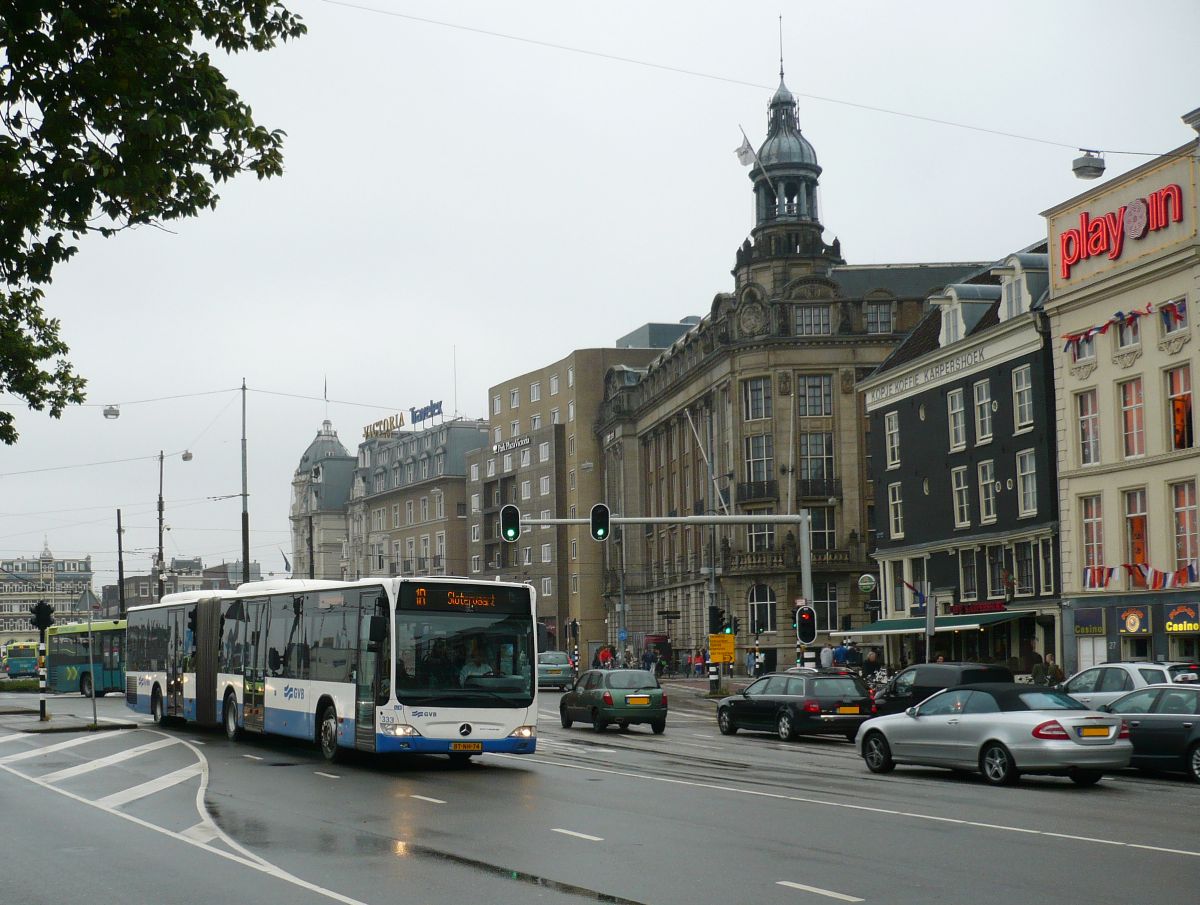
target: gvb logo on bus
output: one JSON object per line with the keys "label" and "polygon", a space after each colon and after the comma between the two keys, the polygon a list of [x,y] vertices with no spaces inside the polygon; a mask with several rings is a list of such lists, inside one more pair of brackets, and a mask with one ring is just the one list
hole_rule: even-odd
{"label": "gvb logo on bus", "polygon": [[288,700],[305,700],[305,689],[303,688],[287,685],[285,685],[283,689],[284,698]]}

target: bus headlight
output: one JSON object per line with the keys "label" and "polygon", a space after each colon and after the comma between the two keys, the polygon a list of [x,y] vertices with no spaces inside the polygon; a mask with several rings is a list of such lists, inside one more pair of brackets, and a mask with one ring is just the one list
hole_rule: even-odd
{"label": "bus headlight", "polygon": [[421,737],[421,733],[413,726],[404,724],[383,724],[380,731],[384,735],[399,737]]}
{"label": "bus headlight", "polygon": [[519,727],[510,734],[509,738],[519,738],[521,739],[536,738],[536,726],[526,725]]}

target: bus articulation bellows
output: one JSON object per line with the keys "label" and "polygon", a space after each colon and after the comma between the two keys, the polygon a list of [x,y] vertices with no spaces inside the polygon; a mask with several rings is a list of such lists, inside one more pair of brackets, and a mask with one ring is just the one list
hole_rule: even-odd
{"label": "bus articulation bellows", "polygon": [[244,584],[235,591],[196,591],[167,595],[159,603],[129,608],[125,700],[134,711],[151,714],[156,722],[179,718],[222,727],[232,740],[245,731],[312,739],[331,762],[347,751],[442,753],[461,760],[486,752],[533,753],[536,746],[536,661],[535,594],[530,585],[435,577],[419,579],[396,577],[344,582],[292,579]]}

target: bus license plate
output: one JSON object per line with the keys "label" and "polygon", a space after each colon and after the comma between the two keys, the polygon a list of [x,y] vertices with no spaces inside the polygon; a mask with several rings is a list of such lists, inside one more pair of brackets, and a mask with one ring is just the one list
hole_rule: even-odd
{"label": "bus license plate", "polygon": [[649,696],[643,695],[631,695],[626,698],[627,705],[648,705],[650,702]]}
{"label": "bus license plate", "polygon": [[450,751],[459,751],[482,752],[482,742],[452,742],[450,745]]}
{"label": "bus license plate", "polygon": [[1080,728],[1079,732],[1081,737],[1107,737],[1109,734],[1107,727],[1096,727],[1086,726]]}

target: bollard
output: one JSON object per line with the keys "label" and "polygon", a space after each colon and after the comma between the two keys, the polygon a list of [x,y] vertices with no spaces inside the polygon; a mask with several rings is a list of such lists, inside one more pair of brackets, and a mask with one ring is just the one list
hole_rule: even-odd
{"label": "bollard", "polygon": [[709,685],[709,692],[715,692],[719,691],[720,681],[719,671],[717,665],[710,665],[708,673]]}

